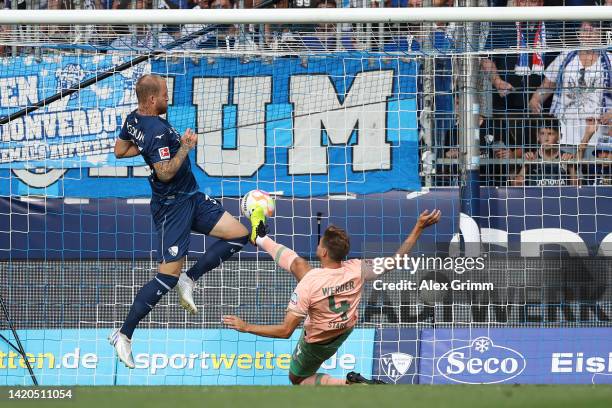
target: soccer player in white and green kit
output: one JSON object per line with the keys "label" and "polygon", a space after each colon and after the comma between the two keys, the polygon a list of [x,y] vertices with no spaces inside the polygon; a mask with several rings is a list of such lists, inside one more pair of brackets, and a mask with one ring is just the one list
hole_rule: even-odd
{"label": "soccer player in white and green kit", "polygon": [[[289,338],[302,320],[305,319],[303,331],[290,363],[289,378],[293,385],[343,385],[355,383],[377,384],[383,381],[369,380],[354,372],[348,373],[346,378],[334,378],[326,374],[316,372],[323,362],[334,355],[343,342],[348,338],[358,320],[358,311],[364,283],[377,278],[392,269],[385,269],[377,274],[371,260],[362,261],[357,259],[344,261],[350,250],[350,242],[348,234],[341,228],[331,226],[326,229],[318,245],[316,253],[321,263],[321,268],[314,268],[304,259],[300,257],[292,250],[275,242],[266,235],[265,219],[262,208],[256,208],[251,217],[253,231],[251,237],[259,247],[268,252],[280,267],[291,272],[299,282],[290,298],[284,321],[278,325],[260,325],[250,324],[235,316],[223,316],[223,322],[233,329],[266,337],[279,338]],[[399,248],[396,255],[402,256],[410,251],[425,228],[438,222],[441,215],[439,209],[431,212],[425,210],[419,217],[411,233]]]}

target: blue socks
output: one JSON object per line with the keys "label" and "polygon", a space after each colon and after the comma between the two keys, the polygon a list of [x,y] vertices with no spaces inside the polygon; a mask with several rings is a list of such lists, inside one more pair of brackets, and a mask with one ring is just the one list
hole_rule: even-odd
{"label": "blue socks", "polygon": [[147,283],[140,289],[135,298],[125,321],[119,332],[124,334],[131,339],[133,332],[138,324],[153,308],[166,293],[176,286],[179,278],[169,275],[158,273],[152,280]]}
{"label": "blue socks", "polygon": [[[143,286],[136,295],[127,317],[120,331],[131,339],[134,331],[139,322],[146,316],[166,293],[176,286],[179,278],[169,275],[158,273],[154,278]],[[248,241],[248,235],[237,239],[227,240],[220,240],[214,243],[195,264],[195,265],[188,270],[187,275],[194,281],[198,280],[203,274],[215,268],[228,259],[235,253],[239,252]]]}
{"label": "blue socks", "polygon": [[196,281],[207,272],[215,268],[228,259],[235,253],[239,252],[248,241],[248,235],[246,236],[229,240],[220,240],[214,243],[198,260],[187,272],[187,274],[194,282]]}

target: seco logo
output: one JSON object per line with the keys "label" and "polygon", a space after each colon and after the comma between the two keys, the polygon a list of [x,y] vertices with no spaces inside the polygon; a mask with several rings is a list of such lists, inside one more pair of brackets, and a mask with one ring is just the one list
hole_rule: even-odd
{"label": "seco logo", "polygon": [[449,350],[438,361],[436,366],[439,373],[450,381],[467,384],[489,384],[505,382],[521,374],[526,366],[525,358],[518,352],[510,348],[497,345],[488,337],[477,337],[470,345]]}

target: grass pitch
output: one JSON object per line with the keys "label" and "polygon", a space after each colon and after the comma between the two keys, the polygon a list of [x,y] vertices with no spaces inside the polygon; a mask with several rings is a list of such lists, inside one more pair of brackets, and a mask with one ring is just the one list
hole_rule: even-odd
{"label": "grass pitch", "polygon": [[380,408],[384,407],[429,408],[501,408],[505,407],[572,408],[612,408],[612,386],[599,385],[541,386],[514,386],[510,385],[490,386],[463,386],[459,385],[441,386],[389,386],[314,387],[258,387],[213,387],[209,386],[193,387],[172,386],[158,387],[72,387],[72,400],[8,400],[9,388],[0,386],[0,406],[23,407],[83,407],[87,408],[108,407],[160,408],[209,407],[290,408],[307,407],[311,408],[326,407],[357,407]]}

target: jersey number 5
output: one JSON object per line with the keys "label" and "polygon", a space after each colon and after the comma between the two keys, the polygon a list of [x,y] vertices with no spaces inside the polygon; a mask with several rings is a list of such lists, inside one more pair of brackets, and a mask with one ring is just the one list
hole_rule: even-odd
{"label": "jersey number 5", "polygon": [[341,301],[338,307],[335,300],[334,295],[332,295],[328,297],[330,311],[334,312],[335,313],[341,314],[341,319],[343,320],[347,320],[347,311],[349,310],[350,306],[348,301]]}

